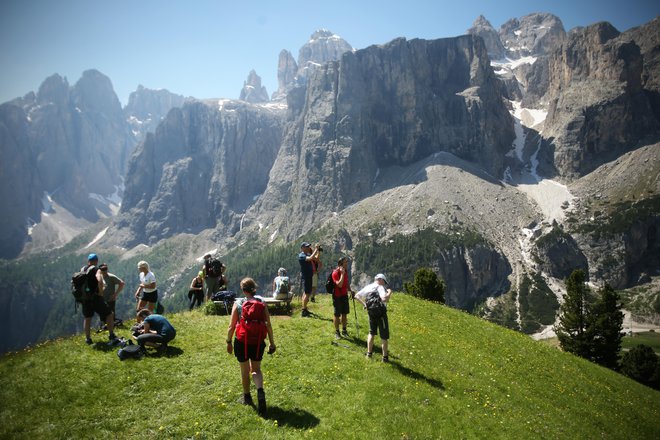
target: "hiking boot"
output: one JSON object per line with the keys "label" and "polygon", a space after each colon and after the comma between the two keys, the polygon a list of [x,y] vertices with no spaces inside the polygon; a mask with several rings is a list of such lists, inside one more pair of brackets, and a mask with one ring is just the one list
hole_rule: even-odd
{"label": "hiking boot", "polygon": [[307,309],[303,309],[301,315],[303,317],[308,317],[310,314],[308,310]]}
{"label": "hiking boot", "polygon": [[348,338],[349,336],[349,335],[346,329],[344,329],[341,334],[342,334],[343,337]]}
{"label": "hiking boot", "polygon": [[315,297],[312,297],[310,301],[314,303],[316,302],[315,299]]}
{"label": "hiking boot", "polygon": [[341,335],[340,335],[339,331],[336,331],[335,335],[335,339],[337,340],[341,339]]}
{"label": "hiking boot", "polygon": [[258,407],[258,412],[261,416],[265,415],[267,411],[267,407],[266,402],[265,393],[263,389],[258,389],[257,391]]}
{"label": "hiking boot", "polygon": [[382,357],[382,362],[387,363],[389,362],[389,357],[386,355]]}
{"label": "hiking boot", "polygon": [[372,352],[367,352],[366,354],[366,358],[369,359],[373,358],[372,357]]}
{"label": "hiking boot", "polygon": [[252,399],[251,394],[247,393],[249,394],[245,394],[239,399],[239,403],[243,404],[244,405],[250,405],[250,406],[254,405],[254,403]]}
{"label": "hiking boot", "polygon": [[89,337],[87,337],[85,342],[86,342],[87,345],[92,345],[93,343],[92,339]]}

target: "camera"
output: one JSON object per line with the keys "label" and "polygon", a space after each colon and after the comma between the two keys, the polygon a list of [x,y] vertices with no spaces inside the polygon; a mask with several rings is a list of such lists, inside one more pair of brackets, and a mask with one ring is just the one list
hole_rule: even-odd
{"label": "camera", "polygon": [[319,251],[323,252],[323,247],[319,244],[317,244],[316,247],[318,250]]}

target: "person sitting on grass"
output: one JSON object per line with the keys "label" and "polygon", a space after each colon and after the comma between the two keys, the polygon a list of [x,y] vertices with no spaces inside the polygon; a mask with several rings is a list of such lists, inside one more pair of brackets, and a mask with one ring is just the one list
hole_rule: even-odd
{"label": "person sitting on grass", "polygon": [[139,345],[143,347],[147,346],[152,347],[157,347],[161,353],[166,350],[169,342],[175,338],[176,334],[176,330],[164,316],[156,314],[152,314],[148,309],[145,308],[138,311],[136,318],[138,323],[142,323],[144,327],[138,332],[140,333],[136,338]]}

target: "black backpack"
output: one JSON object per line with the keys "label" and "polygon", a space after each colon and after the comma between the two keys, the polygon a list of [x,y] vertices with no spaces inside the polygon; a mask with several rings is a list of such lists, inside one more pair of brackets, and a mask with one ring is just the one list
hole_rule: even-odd
{"label": "black backpack", "polygon": [[120,360],[131,359],[139,359],[143,357],[146,353],[144,348],[140,345],[135,345],[129,340],[127,345],[121,348],[116,352]]}
{"label": "black backpack", "polygon": [[208,262],[207,269],[207,274],[205,275],[212,277],[219,277],[221,274],[222,265],[221,261],[215,258],[213,258]]}
{"label": "black backpack", "polygon": [[288,276],[285,276],[280,278],[280,287],[279,294],[282,295],[288,295],[290,291],[289,279]]}
{"label": "black backpack", "polygon": [[386,312],[386,307],[384,303],[383,303],[377,290],[371,292],[367,294],[365,302],[369,316],[376,319],[380,318],[384,316]]}
{"label": "black backpack", "polygon": [[333,278],[332,277],[332,271],[330,271],[325,284],[325,288],[327,293],[334,294],[335,287],[336,285]]}
{"label": "black backpack", "polygon": [[[90,289],[89,277],[88,272],[94,266],[90,266],[84,270],[74,273],[71,279],[71,291],[74,298],[77,303],[82,303],[91,300],[95,294],[94,289]],[[96,281],[95,277],[93,281]]]}

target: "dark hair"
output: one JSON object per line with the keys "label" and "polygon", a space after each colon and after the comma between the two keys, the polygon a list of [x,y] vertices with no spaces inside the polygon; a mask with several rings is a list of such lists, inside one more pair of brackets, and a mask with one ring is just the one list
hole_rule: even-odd
{"label": "dark hair", "polygon": [[138,311],[136,316],[139,317],[145,318],[151,314],[150,310],[145,308]]}
{"label": "dark hair", "polygon": [[102,271],[107,271],[108,269],[108,267],[106,263],[104,263],[100,265],[99,268]]}
{"label": "dark hair", "polygon": [[342,264],[342,263],[348,259],[345,255],[344,257],[339,258],[338,262],[337,263],[338,266]]}

